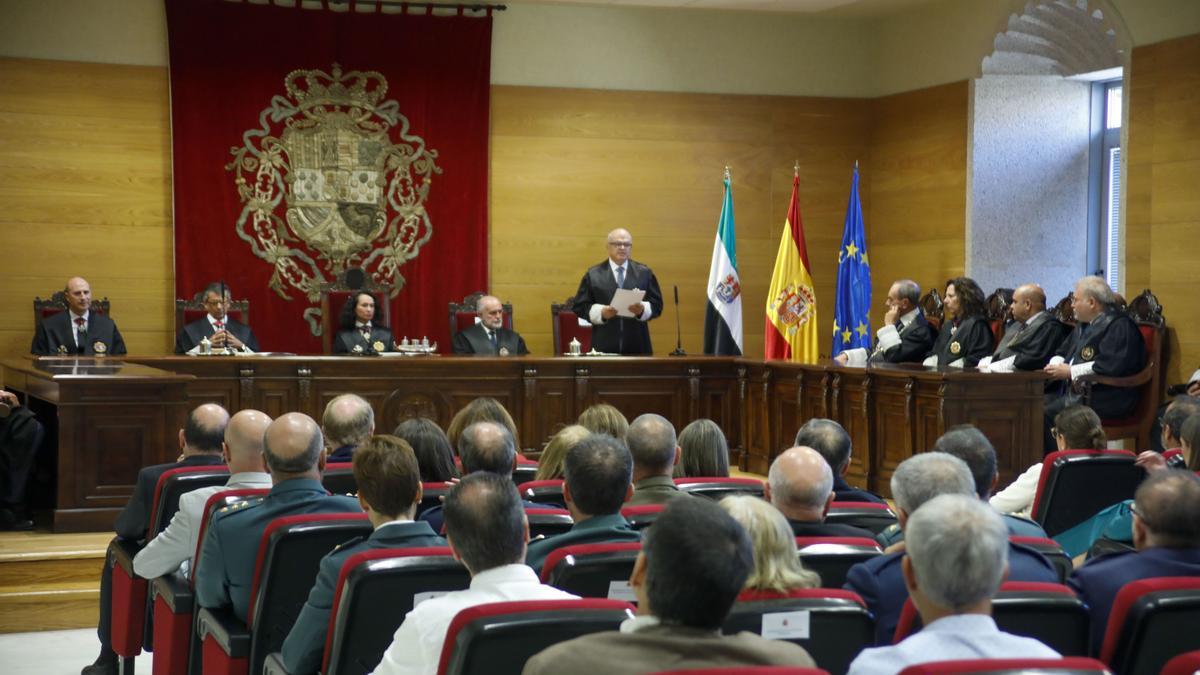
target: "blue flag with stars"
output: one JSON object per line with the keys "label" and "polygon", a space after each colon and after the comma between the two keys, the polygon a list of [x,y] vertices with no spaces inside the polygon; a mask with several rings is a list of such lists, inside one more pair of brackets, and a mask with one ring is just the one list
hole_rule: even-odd
{"label": "blue flag with stars", "polygon": [[838,266],[835,311],[831,357],[846,350],[861,347],[870,351],[872,347],[872,332],[868,314],[871,303],[871,276],[859,190],[859,172],[856,164],[853,174],[853,178],[844,226],[843,240],[838,255]]}

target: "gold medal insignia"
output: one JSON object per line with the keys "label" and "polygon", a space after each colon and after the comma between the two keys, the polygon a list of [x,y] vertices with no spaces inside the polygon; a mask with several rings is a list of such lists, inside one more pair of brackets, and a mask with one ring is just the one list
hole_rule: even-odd
{"label": "gold medal insignia", "polygon": [[375,352],[380,353],[385,351],[385,344],[381,341],[376,341],[372,343],[372,347]]}
{"label": "gold medal insignia", "polygon": [[360,354],[364,351],[361,345],[355,345],[352,351],[356,354]]}
{"label": "gold medal insignia", "polygon": [[64,345],[60,345],[57,350],[58,355],[59,354],[64,355],[68,353],[68,348]]}
{"label": "gold medal insignia", "polygon": [[954,341],[950,343],[949,349],[952,354],[957,355],[960,353],[962,348],[960,343],[958,341]]}
{"label": "gold medal insignia", "polygon": [[500,347],[498,353],[501,356],[506,356],[510,355],[510,354],[509,350],[505,347]]}
{"label": "gold medal insignia", "polygon": [[107,349],[107,345],[100,341],[95,341],[93,345],[93,351],[98,355],[102,355],[106,353]]}
{"label": "gold medal insignia", "polygon": [[1080,354],[1081,358],[1085,361],[1089,361],[1093,360],[1095,355],[1095,350],[1091,345],[1083,347]]}

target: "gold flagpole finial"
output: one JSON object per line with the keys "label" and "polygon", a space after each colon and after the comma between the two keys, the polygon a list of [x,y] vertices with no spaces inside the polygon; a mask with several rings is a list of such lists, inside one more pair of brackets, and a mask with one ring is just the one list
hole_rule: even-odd
{"label": "gold flagpole finial", "polygon": [[724,167],[724,179],[726,180],[730,180],[731,178],[731,173],[730,168],[728,165]]}
{"label": "gold flagpole finial", "polygon": [[855,170],[858,170],[859,166],[859,160],[856,159],[855,162]]}
{"label": "gold flagpole finial", "polygon": [[794,165],[794,176],[798,177],[799,163],[798,159],[796,159]]}

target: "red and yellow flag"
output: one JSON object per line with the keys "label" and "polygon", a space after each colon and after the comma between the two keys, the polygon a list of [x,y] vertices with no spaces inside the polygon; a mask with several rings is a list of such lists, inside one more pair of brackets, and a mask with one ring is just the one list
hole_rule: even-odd
{"label": "red and yellow flag", "polygon": [[766,302],[764,356],[768,359],[786,359],[794,362],[813,363],[818,359],[817,306],[798,203],[798,169],[793,179],[793,189]]}

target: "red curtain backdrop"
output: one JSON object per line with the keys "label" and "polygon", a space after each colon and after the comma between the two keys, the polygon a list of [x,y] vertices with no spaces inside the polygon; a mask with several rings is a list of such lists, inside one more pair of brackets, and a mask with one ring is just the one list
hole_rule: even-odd
{"label": "red curtain backdrop", "polygon": [[[285,77],[294,70],[332,71],[335,62],[344,71],[378,71],[389,85],[383,100],[393,100],[410,123],[408,134],[423,138],[426,148],[436,151],[440,174],[434,174],[426,203],[433,234],[415,258],[398,268],[406,283],[390,306],[395,336],[427,337],[449,352],[447,303],[487,287],[487,198],[491,17],[339,12],[209,0],[166,0],[169,36],[173,153],[176,296],[190,297],[210,282],[224,278],[236,297],[250,299],[252,326],[263,350],[320,353],[320,344],[302,315],[314,303],[293,287],[286,288],[290,302],[268,287],[274,266],[255,255],[234,227],[244,207],[235,186],[236,173],[225,168],[232,160],[231,149],[243,146],[243,133],[260,127],[260,116],[275,96],[286,96]],[[391,143],[399,143],[398,128],[389,131]],[[272,124],[272,135],[278,137],[280,124]],[[298,238],[289,246],[306,249]]]}

